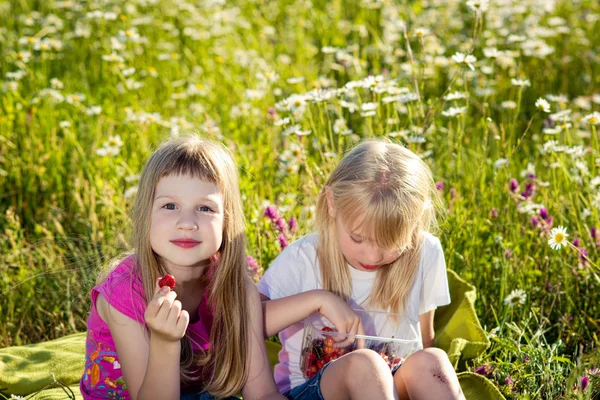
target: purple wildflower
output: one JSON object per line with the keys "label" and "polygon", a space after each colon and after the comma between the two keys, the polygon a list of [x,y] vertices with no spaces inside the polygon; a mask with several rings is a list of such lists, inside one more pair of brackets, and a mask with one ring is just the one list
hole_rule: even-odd
{"label": "purple wildflower", "polygon": [[545,221],[547,226],[548,226],[548,228],[552,227],[553,223],[553,217],[549,216]]}
{"label": "purple wildflower", "polygon": [[505,258],[507,258],[507,259],[512,257],[512,254],[510,250],[508,249],[506,249],[505,252]]}
{"label": "purple wildflower", "polygon": [[283,250],[288,246],[288,242],[284,235],[282,234],[281,233],[278,237],[278,239],[281,249]]}
{"label": "purple wildflower", "polygon": [[554,128],[555,126],[555,125],[554,121],[550,118],[549,118],[543,121],[543,128]]}
{"label": "purple wildflower", "polygon": [[505,384],[509,385],[510,386],[514,384],[514,380],[509,376],[505,379]]}
{"label": "purple wildflower", "polygon": [[284,233],[287,227],[287,224],[284,218],[277,218],[275,222],[275,225],[277,229],[280,233]]}
{"label": "purple wildflower", "polygon": [[587,265],[589,255],[588,251],[584,248],[583,247],[579,249],[579,259],[580,263],[584,265],[584,266]]}
{"label": "purple wildflower", "polygon": [[527,182],[525,186],[525,191],[521,193],[522,196],[527,199],[533,196],[533,193],[535,186],[534,182]]}
{"label": "purple wildflower", "polygon": [[278,214],[276,207],[273,205],[269,205],[265,210],[264,215],[273,221],[274,221],[279,217]]}
{"label": "purple wildflower", "polygon": [[247,262],[248,268],[251,272],[254,277],[258,277],[260,276],[259,267],[257,262],[252,256],[248,255],[247,258]]}
{"label": "purple wildflower", "polygon": [[514,178],[511,178],[509,184],[509,189],[511,193],[516,193],[519,189],[519,185],[518,181]]}
{"label": "purple wildflower", "polygon": [[549,213],[547,209],[546,208],[542,208],[539,210],[539,214],[541,218],[545,220],[549,217]]}
{"label": "purple wildflower", "polygon": [[585,391],[589,384],[589,378],[585,375],[583,375],[580,382],[580,386],[582,391]]}
{"label": "purple wildflower", "polygon": [[531,217],[531,223],[534,228],[538,226],[540,222],[540,221],[535,215]]}
{"label": "purple wildflower", "polygon": [[494,218],[497,218],[498,216],[498,212],[496,208],[492,208],[491,212],[491,216]]}
{"label": "purple wildflower", "polygon": [[439,191],[443,191],[444,189],[444,183],[443,181],[439,181],[435,183],[436,189]]}
{"label": "purple wildflower", "polygon": [[492,370],[492,367],[489,365],[486,364],[482,365],[475,370],[475,374],[476,373],[480,375],[485,375],[483,376],[490,374]]}
{"label": "purple wildflower", "polygon": [[297,220],[293,217],[291,217],[288,222],[288,226],[291,233],[293,236],[297,231]]}
{"label": "purple wildflower", "polygon": [[580,239],[578,238],[574,238],[572,242],[572,244],[576,247],[580,247]]}

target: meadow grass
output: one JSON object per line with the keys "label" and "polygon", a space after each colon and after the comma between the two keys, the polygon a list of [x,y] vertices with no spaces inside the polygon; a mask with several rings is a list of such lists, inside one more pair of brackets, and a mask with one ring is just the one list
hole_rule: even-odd
{"label": "meadow grass", "polygon": [[[100,268],[129,248],[130,213],[141,166],[155,147],[167,137],[193,131],[224,142],[237,156],[247,222],[248,250],[260,273],[288,242],[312,229],[316,194],[345,150],[363,138],[384,136],[415,151],[431,166],[444,202],[439,232],[448,266],[477,287],[477,313],[493,344],[469,369],[490,377],[507,398],[593,398],[600,395],[600,273],[598,262],[600,199],[600,161],[597,131],[600,121],[600,5],[592,0],[412,1],[241,0],[227,4],[223,1],[148,0],[99,2],[12,0],[0,4],[0,346],[34,343],[85,329],[90,290]],[[267,205],[274,205],[288,227],[279,230],[264,214]],[[560,249],[550,248],[549,239],[558,240]],[[566,238],[556,227],[566,226]]]}

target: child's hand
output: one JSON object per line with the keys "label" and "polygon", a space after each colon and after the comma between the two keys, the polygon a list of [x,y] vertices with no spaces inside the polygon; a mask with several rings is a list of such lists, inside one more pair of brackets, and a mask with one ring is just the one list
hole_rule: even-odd
{"label": "child's hand", "polygon": [[[353,335],[365,335],[364,329],[360,317],[348,304],[335,294],[327,291],[323,291],[323,298],[319,312],[329,320],[335,327],[338,332]],[[341,338],[339,342],[334,345],[334,347],[345,347],[351,344],[356,340],[351,336],[347,338]],[[357,348],[365,348],[364,339],[358,339]]]}
{"label": "child's hand", "polygon": [[167,341],[178,341],[184,336],[189,322],[189,316],[188,312],[182,309],[181,301],[175,300],[177,294],[167,286],[159,288],[157,280],[155,295],[148,305],[144,316],[146,322],[152,333]]}

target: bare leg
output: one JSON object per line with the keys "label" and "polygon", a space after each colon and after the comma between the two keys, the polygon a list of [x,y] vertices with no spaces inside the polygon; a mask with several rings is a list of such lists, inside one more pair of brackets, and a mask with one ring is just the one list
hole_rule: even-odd
{"label": "bare leg", "polygon": [[320,388],[325,400],[346,400],[361,399],[384,400],[398,399],[393,378],[390,373],[389,368],[380,355],[371,350],[357,350],[342,357],[329,365],[325,370],[321,378]]}
{"label": "bare leg", "polygon": [[400,399],[435,399],[444,400],[465,399],[456,374],[446,354],[443,350],[436,348],[427,348],[411,355],[395,374],[394,379],[399,395]]}

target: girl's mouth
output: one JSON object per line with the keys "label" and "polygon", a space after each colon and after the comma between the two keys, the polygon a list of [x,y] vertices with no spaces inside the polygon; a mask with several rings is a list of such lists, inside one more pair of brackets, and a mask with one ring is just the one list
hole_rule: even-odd
{"label": "girl's mouth", "polygon": [[191,248],[196,246],[200,244],[202,242],[192,239],[177,239],[175,240],[171,240],[171,244],[172,243],[177,246],[183,248]]}
{"label": "girl's mouth", "polygon": [[359,263],[363,269],[370,270],[370,271],[375,270],[380,266],[378,265],[367,265],[360,263]]}

